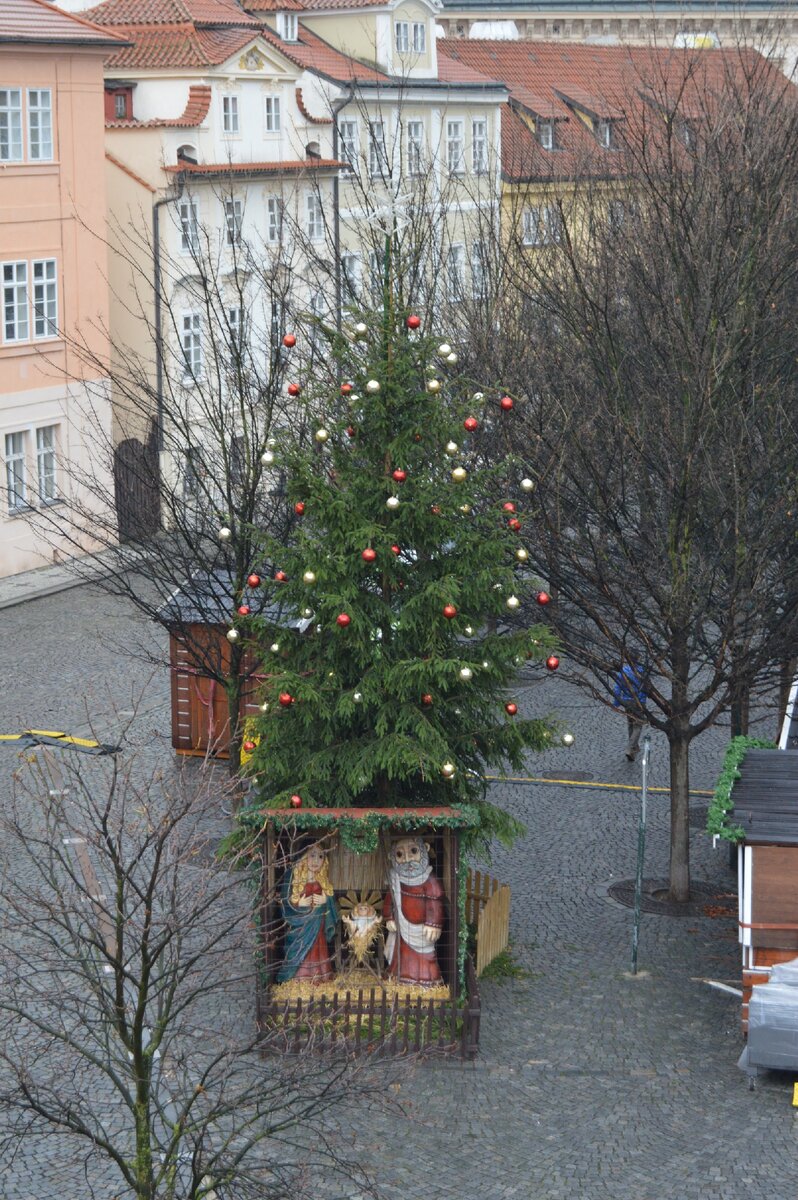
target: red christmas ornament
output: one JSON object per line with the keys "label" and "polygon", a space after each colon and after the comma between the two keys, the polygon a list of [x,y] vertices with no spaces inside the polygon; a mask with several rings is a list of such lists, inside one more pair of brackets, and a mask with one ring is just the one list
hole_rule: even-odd
{"label": "red christmas ornament", "polygon": [[546,591],[541,591],[537,594],[536,599],[537,603],[542,606],[548,605],[551,601],[551,597]]}
{"label": "red christmas ornament", "polygon": [[373,548],[368,547],[362,551],[361,558],[368,563],[372,563],[376,560],[377,554]]}
{"label": "red christmas ornament", "polygon": [[517,714],[518,708],[515,703],[510,702],[505,705],[505,710],[509,716],[514,716]]}
{"label": "red christmas ornament", "polygon": [[422,436],[419,432],[414,435],[414,441],[419,442],[422,440]]}
{"label": "red christmas ornament", "polygon": [[503,510],[510,513],[515,513],[516,507],[514,503],[510,502],[505,502],[503,505]]}
{"label": "red christmas ornament", "polygon": [[506,412],[512,410],[513,406],[513,402],[512,398],[508,396],[503,396],[499,403],[502,410]]}
{"label": "red christmas ornament", "polygon": [[342,395],[349,395],[353,389],[351,383],[342,383],[340,390]]}
{"label": "red christmas ornament", "polygon": [[354,438],[356,434],[356,431],[354,426],[350,424],[347,428],[346,432],[349,438]]}
{"label": "red christmas ornament", "polygon": [[259,586],[261,582],[261,579],[259,575],[255,573],[253,573],[248,576],[247,583],[250,588],[255,588]]}
{"label": "red christmas ornament", "polygon": [[519,531],[521,528],[521,521],[514,517],[508,521],[508,526],[511,530],[515,531]]}
{"label": "red christmas ornament", "polygon": [[342,613],[337,616],[336,621],[339,627],[344,628],[348,627],[351,622],[351,617],[346,613]]}
{"label": "red christmas ornament", "polygon": [[450,619],[454,618],[457,614],[457,610],[455,606],[451,604],[444,605],[443,612],[444,618]]}
{"label": "red christmas ornament", "polygon": [[419,328],[421,324],[421,318],[413,313],[412,315],[408,316],[406,322],[408,329],[415,330]]}
{"label": "red christmas ornament", "polygon": [[295,504],[294,509],[295,513],[300,516],[304,514],[305,508],[304,502],[300,501]]}
{"label": "red christmas ornament", "polygon": [[558,669],[560,660],[556,655],[552,655],[547,658],[545,665],[547,670],[551,671],[555,671]]}
{"label": "red christmas ornament", "polygon": [[433,702],[433,698],[431,694],[427,693],[421,695],[421,702],[422,706],[427,707],[432,706]]}
{"label": "red christmas ornament", "polygon": [[282,582],[287,582],[287,576],[283,570],[279,570],[275,572],[274,577],[275,581]]}
{"label": "red christmas ornament", "polygon": [[290,804],[292,808],[297,809],[301,808],[303,802],[301,796],[297,794],[293,794],[290,800]]}
{"label": "red christmas ornament", "polygon": [[437,505],[433,505],[431,508],[431,513],[435,515],[441,515],[441,508]]}
{"label": "red christmas ornament", "polygon": [[464,421],[464,428],[469,432],[473,432],[477,430],[479,423],[475,417],[469,416]]}
{"label": "red christmas ornament", "polygon": [[391,545],[391,550],[395,556],[401,554],[401,548],[396,544]]}
{"label": "red christmas ornament", "polygon": [[299,395],[301,391],[300,385],[296,383],[292,383],[287,386],[287,391],[290,396],[295,397]]}
{"label": "red christmas ornament", "polygon": [[282,341],[284,346],[288,348],[293,348],[296,344],[296,336],[290,333],[286,333],[283,337]]}
{"label": "red christmas ornament", "polygon": [[401,483],[405,482],[407,478],[407,472],[401,469],[397,469],[392,472],[392,477],[396,482]]}
{"label": "red christmas ornament", "polygon": [[285,708],[289,707],[293,704],[294,700],[293,696],[289,693],[285,692],[281,692],[278,697],[278,701],[281,706]]}
{"label": "red christmas ornament", "polygon": [[243,744],[243,748],[248,754],[255,750],[256,746],[255,742],[250,740],[246,740]]}
{"label": "red christmas ornament", "polygon": [[246,616],[250,614],[250,607],[245,604],[241,604],[237,610],[239,615]]}

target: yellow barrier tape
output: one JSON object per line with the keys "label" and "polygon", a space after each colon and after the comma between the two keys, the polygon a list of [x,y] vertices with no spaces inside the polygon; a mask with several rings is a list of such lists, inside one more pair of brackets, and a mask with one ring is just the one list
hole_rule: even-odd
{"label": "yellow barrier tape", "polygon": [[[482,777],[489,782],[534,783],[567,786],[579,788],[606,790],[621,790],[639,792],[641,785],[593,781],[587,781],[564,779],[555,779],[540,777],[512,776],[489,776]],[[714,792],[710,790],[691,789],[689,795],[713,797]],[[670,788],[649,786],[647,792],[670,794]]]}

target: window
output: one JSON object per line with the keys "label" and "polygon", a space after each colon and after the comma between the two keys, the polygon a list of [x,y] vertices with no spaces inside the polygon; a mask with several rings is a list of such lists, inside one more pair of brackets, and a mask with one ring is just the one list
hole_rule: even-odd
{"label": "window", "polygon": [[398,21],[394,23],[395,35],[395,43],[397,54],[407,54],[410,47],[410,27],[408,21]]}
{"label": "window", "polygon": [[544,228],[544,239],[547,244],[558,243],[562,240],[562,220],[560,210],[555,206],[549,206],[543,208]]}
{"label": "window", "polygon": [[51,89],[29,89],[27,94],[28,108],[29,158],[36,161],[48,161],[53,159]]}
{"label": "window", "polygon": [[0,89],[0,161],[6,162],[21,161],[23,156],[22,139],[22,116],[21,89]]}
{"label": "window", "polygon": [[183,382],[187,384],[201,378],[202,369],[201,317],[199,313],[185,313],[182,318],[182,330],[181,341],[184,363],[184,369]]}
{"label": "window", "polygon": [[229,363],[231,370],[235,370],[239,367],[243,349],[243,330],[242,311],[239,305],[226,308],[227,328],[229,343]]}
{"label": "window", "polygon": [[545,120],[541,120],[537,122],[537,134],[539,143],[545,150],[552,151],[555,147],[555,124],[553,120],[549,119]]}
{"label": "window", "polygon": [[322,324],[325,316],[326,307],[323,293],[319,291],[310,296],[310,308],[311,320],[309,338],[312,350],[317,353],[322,353],[324,346],[324,336]]}
{"label": "window", "polygon": [[306,229],[308,238],[312,240],[318,240],[323,236],[324,230],[324,225],[321,201],[320,197],[315,193],[311,193],[306,196],[306,214],[307,222]]}
{"label": "window", "polygon": [[357,122],[350,119],[339,122],[340,159],[348,164],[349,171],[356,170],[359,150],[357,128]]}
{"label": "window", "polygon": [[420,175],[422,171],[422,163],[424,139],[424,129],[422,120],[412,120],[407,123],[407,158],[408,170],[411,175]]}
{"label": "window", "polygon": [[241,199],[226,199],[224,203],[226,228],[225,235],[226,245],[230,247],[240,243],[243,218],[243,207]]}
{"label": "window", "polygon": [[613,148],[615,143],[613,127],[611,120],[601,119],[597,121],[596,130],[596,134],[599,144],[603,147],[608,149]]}
{"label": "window", "polygon": [[54,502],[58,498],[56,483],[56,426],[49,426],[36,429],[36,445],[38,492],[38,500],[40,504],[46,504]]}
{"label": "window", "polygon": [[281,127],[280,98],[276,96],[269,96],[265,98],[265,131],[268,133],[274,133],[279,132]]}
{"label": "window", "polygon": [[533,207],[525,209],[523,215],[522,237],[524,245],[541,245],[561,242],[562,228],[561,214],[555,206]]}
{"label": "window", "polygon": [[268,242],[275,243],[280,241],[282,232],[283,204],[282,200],[277,197],[269,197],[267,200],[267,227],[266,234]]}
{"label": "window", "polygon": [[192,200],[180,201],[179,209],[181,232],[181,248],[184,253],[196,252],[199,247],[198,211],[196,202]]}
{"label": "window", "polygon": [[27,487],[26,482],[25,437],[24,432],[14,432],[5,435],[6,494],[9,514],[26,506]]}
{"label": "window", "polygon": [[298,37],[298,21],[296,13],[292,12],[289,13],[283,12],[277,14],[277,33],[284,41],[297,41]]}
{"label": "window", "polygon": [[126,93],[116,93],[114,96],[114,114],[117,119],[123,119],[127,117],[127,97]]}
{"label": "window", "polygon": [[623,201],[618,199],[611,199],[608,204],[608,227],[611,233],[617,233],[621,231],[626,221],[626,207]]}
{"label": "window", "polygon": [[446,259],[447,296],[450,301],[458,301],[462,299],[464,294],[464,280],[465,250],[463,245],[453,245],[449,247]]}
{"label": "window", "polygon": [[382,121],[370,122],[369,129],[369,160],[370,174],[374,177],[387,172],[388,164],[384,135],[384,126]]}
{"label": "window", "polygon": [[28,264],[24,262],[3,263],[3,304],[4,342],[26,341],[29,336],[28,293]]}
{"label": "window", "polygon": [[222,97],[222,106],[223,132],[228,135],[237,135],[239,132],[239,116],[238,97],[235,95],[227,95]]}
{"label": "window", "polygon": [[355,254],[347,253],[342,256],[341,263],[341,281],[342,303],[347,304],[358,300],[360,291],[360,270],[361,266],[359,257]]}
{"label": "window", "polygon": [[447,125],[447,167],[449,172],[453,174],[462,173],[464,168],[464,153],[463,122],[459,120],[448,120]]}
{"label": "window", "polygon": [[53,338],[58,335],[57,314],[57,268],[55,259],[33,261],[34,338]]}
{"label": "window", "polygon": [[481,298],[486,294],[487,274],[487,267],[485,245],[481,242],[475,242],[472,248],[471,257],[472,293],[474,298]]}
{"label": "window", "polygon": [[487,141],[487,121],[483,119],[474,119],[472,123],[472,169],[477,174],[483,174],[487,172],[488,166]]}
{"label": "window", "polygon": [[423,22],[413,22],[413,51],[420,54],[426,53],[426,24]]}

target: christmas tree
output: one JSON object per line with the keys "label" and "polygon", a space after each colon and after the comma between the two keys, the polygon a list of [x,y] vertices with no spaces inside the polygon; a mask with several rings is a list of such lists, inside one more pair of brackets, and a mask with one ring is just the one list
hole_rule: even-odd
{"label": "christmas tree", "polygon": [[[513,400],[498,391],[476,392],[455,374],[457,354],[439,338],[424,334],[418,315],[393,312],[389,296],[381,314],[353,324],[334,350],[344,384],[322,409],[315,395],[315,444],[309,450],[280,437],[270,454],[285,474],[289,499],[298,517],[295,536],[288,545],[269,542],[263,556],[274,565],[273,577],[262,582],[285,615],[301,616],[307,624],[303,633],[261,620],[251,621],[265,675],[261,713],[248,743],[256,803],[268,806],[336,807],[471,804],[479,810],[481,838],[512,836],[512,819],[486,801],[483,775],[492,769],[523,769],[525,749],[541,750],[551,743],[553,727],[547,720],[520,718],[513,690],[520,666],[531,657],[557,666],[546,626],[519,630],[507,624],[535,588],[525,572],[524,505],[532,486],[509,457],[495,466],[483,466],[480,441],[490,423],[514,420]],[[314,389],[305,379],[292,378],[295,393],[308,400]]]}

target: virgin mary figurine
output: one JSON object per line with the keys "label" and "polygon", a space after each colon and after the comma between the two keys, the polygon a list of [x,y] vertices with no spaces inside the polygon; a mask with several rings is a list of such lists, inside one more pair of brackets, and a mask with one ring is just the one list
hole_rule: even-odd
{"label": "virgin mary figurine", "polygon": [[286,930],[284,961],[277,974],[278,983],[292,979],[303,979],[320,982],[332,979],[334,974],[329,944],[334,939],[338,913],[329,877],[326,851],[317,843],[313,843],[285,874],[281,890],[281,901]]}

